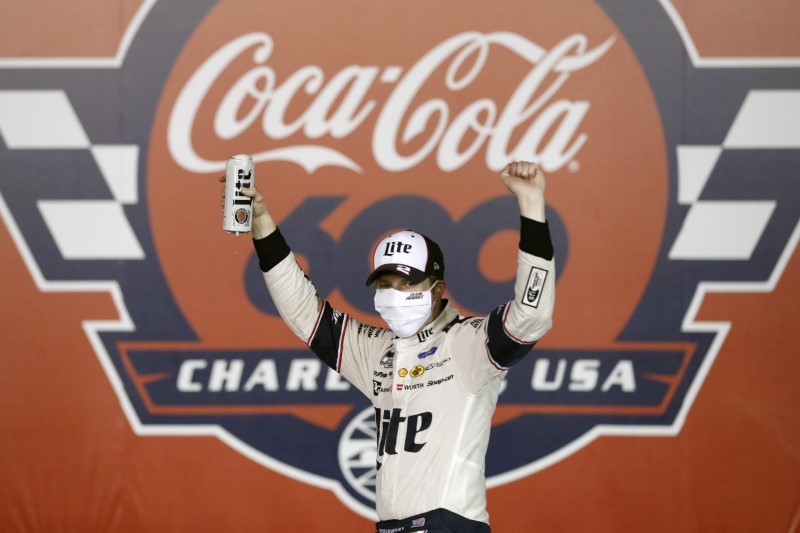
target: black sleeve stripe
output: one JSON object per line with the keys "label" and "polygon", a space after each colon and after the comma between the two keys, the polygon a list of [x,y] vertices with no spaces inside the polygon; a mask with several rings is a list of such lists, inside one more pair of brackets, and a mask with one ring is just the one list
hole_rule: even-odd
{"label": "black sleeve stripe", "polygon": [[349,320],[349,316],[345,313],[342,318],[343,324],[341,335],[339,341],[339,346],[337,356],[336,367],[335,369],[337,373],[341,373],[341,368],[342,358],[344,347],[344,341],[347,330]]}
{"label": "black sleeve stripe", "polygon": [[492,364],[499,369],[505,369],[509,368],[521,360],[534,346],[536,342],[524,342],[511,336],[505,328],[505,317],[508,310],[508,305],[504,305],[495,309],[489,316],[485,322],[486,334],[486,341],[487,353]]}
{"label": "black sleeve stripe", "polygon": [[291,251],[280,231],[280,229],[276,229],[273,233],[261,239],[253,239],[253,243],[259,260],[259,266],[262,272],[267,272],[283,260]]}
{"label": "black sleeve stripe", "polygon": [[309,340],[308,345],[311,350],[327,365],[338,372],[340,368],[340,360],[343,349],[343,341],[348,315],[339,312],[332,308],[328,302],[325,302],[314,330]]}
{"label": "black sleeve stripe", "polygon": [[542,258],[546,260],[552,260],[554,255],[554,250],[549,231],[549,226],[547,222],[542,223],[525,217],[521,217],[520,239],[519,248],[525,252]]}

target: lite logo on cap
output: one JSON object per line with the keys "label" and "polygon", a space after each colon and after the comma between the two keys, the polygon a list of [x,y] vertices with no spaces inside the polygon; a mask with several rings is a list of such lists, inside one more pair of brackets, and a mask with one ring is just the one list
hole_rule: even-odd
{"label": "lite logo on cap", "polygon": [[397,273],[403,275],[413,283],[418,283],[429,277],[444,279],[444,265],[443,256],[438,244],[422,234],[409,230],[405,230],[387,236],[377,245],[373,255],[373,271],[367,279],[366,285],[371,285],[379,275],[386,273]]}
{"label": "lite logo on cap", "polygon": [[384,249],[383,256],[390,257],[397,253],[409,254],[413,246],[412,245],[401,242],[387,242]]}

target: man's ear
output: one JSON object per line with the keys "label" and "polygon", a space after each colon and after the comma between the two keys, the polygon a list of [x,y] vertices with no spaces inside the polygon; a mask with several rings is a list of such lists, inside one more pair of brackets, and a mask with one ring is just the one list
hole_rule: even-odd
{"label": "man's ear", "polygon": [[440,298],[444,296],[444,293],[446,289],[447,282],[443,280],[438,280],[435,286],[433,287],[434,295]]}

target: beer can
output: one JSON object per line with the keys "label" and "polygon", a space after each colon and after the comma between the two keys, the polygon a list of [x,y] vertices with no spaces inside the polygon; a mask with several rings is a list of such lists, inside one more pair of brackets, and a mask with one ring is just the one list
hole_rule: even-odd
{"label": "beer can", "polygon": [[240,154],[229,157],[226,167],[225,196],[225,203],[223,213],[223,229],[227,232],[236,234],[249,233],[252,228],[252,199],[242,193],[242,189],[254,186],[254,165],[252,157],[247,154]]}

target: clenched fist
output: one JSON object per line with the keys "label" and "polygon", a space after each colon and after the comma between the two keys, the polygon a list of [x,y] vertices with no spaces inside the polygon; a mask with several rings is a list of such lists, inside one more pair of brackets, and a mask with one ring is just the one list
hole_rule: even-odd
{"label": "clenched fist", "polygon": [[518,198],[521,215],[541,222],[545,222],[544,202],[545,176],[541,169],[536,163],[523,161],[509,163],[502,171],[500,175],[507,189]]}

